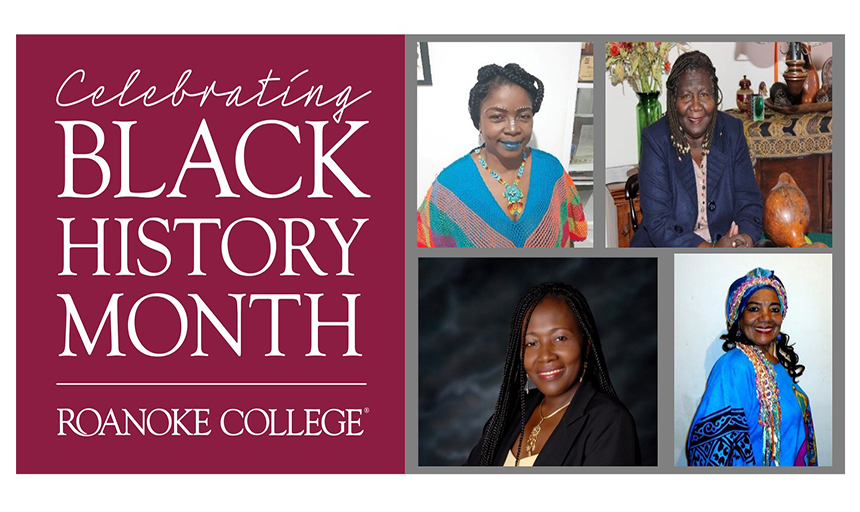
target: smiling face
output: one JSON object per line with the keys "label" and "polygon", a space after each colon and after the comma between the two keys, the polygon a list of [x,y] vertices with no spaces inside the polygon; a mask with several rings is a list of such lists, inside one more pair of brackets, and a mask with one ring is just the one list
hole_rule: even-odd
{"label": "smiling face", "polygon": [[689,144],[695,147],[700,146],[702,142],[715,111],[716,103],[714,96],[713,86],[708,73],[700,70],[692,70],[685,73],[680,77],[675,102],[679,117],[680,123]]}
{"label": "smiling face", "polygon": [[551,407],[557,407],[566,403],[572,398],[579,380],[583,363],[587,356],[587,348],[577,319],[564,299],[549,296],[543,299],[535,308],[526,329],[523,363],[529,378],[546,397],[547,404]]}
{"label": "smiling face", "polygon": [[779,299],[775,291],[769,288],[763,288],[754,292],[746,304],[738,322],[741,330],[745,337],[759,347],[768,350],[779,333],[783,319]]}
{"label": "smiling face", "polygon": [[487,152],[500,161],[512,159],[522,159],[522,153],[531,138],[533,123],[532,101],[525,89],[517,85],[508,83],[493,88],[482,102],[480,109],[480,121],[479,128],[485,142]]}

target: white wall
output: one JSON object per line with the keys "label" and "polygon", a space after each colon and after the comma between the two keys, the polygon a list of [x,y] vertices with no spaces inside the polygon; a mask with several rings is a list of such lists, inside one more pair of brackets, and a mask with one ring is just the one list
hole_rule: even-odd
{"label": "white wall", "polygon": [[832,257],[825,254],[760,254],[705,255],[675,254],[674,339],[674,459],[676,465],[686,465],[684,450],[688,430],[705,388],[708,376],[715,362],[723,353],[719,336],[725,332],[725,302],[728,289],[732,282],[757,266],[773,270],[786,287],[788,310],[781,330],[789,334],[805,370],[798,382],[809,396],[816,434],[820,465],[832,466]]}
{"label": "white wall", "polygon": [[516,63],[543,81],[545,88],[545,97],[540,110],[535,119],[531,146],[550,153],[566,166],[569,161],[581,43],[542,43],[430,42],[428,46],[433,85],[417,87],[417,167],[418,171],[416,208],[419,206],[436,175],[444,168],[479,145],[478,133],[472,123],[468,110],[469,91],[475,83],[478,69],[484,65],[493,63],[501,65]]}
{"label": "white wall", "polygon": [[[753,91],[758,91],[758,84],[762,81],[766,82],[769,90],[774,81],[773,66],[773,43],[761,44],[751,42],[741,43],[690,43],[691,49],[701,51],[709,56],[716,69],[720,87],[724,96],[721,111],[737,108],[735,97],[739,82],[745,73],[751,82]],[[635,109],[638,100],[636,95],[627,84],[612,86],[604,69],[606,96],[606,167],[612,167],[638,163]],[[812,49],[813,63],[819,70],[826,59],[832,56],[832,43],[823,44]],[[785,70],[784,55],[779,53],[778,81],[784,81],[782,74]],[[673,65],[679,54],[674,49],[669,56]],[[660,97],[664,114],[666,109],[664,92]],[[617,180],[607,176],[607,183]],[[785,43],[782,43],[781,52],[785,52]],[[668,75],[663,75],[663,86]]]}

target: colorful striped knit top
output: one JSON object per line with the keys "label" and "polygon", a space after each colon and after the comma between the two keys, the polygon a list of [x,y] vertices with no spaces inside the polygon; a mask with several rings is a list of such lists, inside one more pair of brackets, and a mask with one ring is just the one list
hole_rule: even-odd
{"label": "colorful striped knit top", "polygon": [[487,187],[470,153],[459,159],[442,171],[432,185],[418,211],[417,220],[417,247],[572,247],[574,241],[583,241],[587,234],[587,225],[577,189],[559,161],[550,154],[532,148],[530,183],[524,211],[516,221],[512,220],[498,204]]}

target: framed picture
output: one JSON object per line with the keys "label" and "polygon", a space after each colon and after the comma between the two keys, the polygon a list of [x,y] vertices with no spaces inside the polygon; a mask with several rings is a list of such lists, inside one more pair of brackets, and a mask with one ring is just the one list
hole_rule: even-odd
{"label": "framed picture", "polygon": [[428,42],[417,42],[417,85],[432,85],[431,71],[428,47]]}

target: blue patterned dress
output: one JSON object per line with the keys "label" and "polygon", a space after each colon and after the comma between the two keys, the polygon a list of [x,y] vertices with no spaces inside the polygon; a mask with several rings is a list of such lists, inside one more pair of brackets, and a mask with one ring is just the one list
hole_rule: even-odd
{"label": "blue patterned dress", "polygon": [[[759,421],[760,402],[757,396],[755,368],[748,356],[740,349],[732,349],[719,358],[711,372],[704,395],[693,420],[687,441],[687,457],[689,466],[763,466],[763,428]],[[812,420],[808,397],[792,379],[781,364],[764,363],[771,366],[774,372],[779,393],[780,414],[779,443],[776,464],[781,466],[804,465],[817,465],[817,454]]]}

